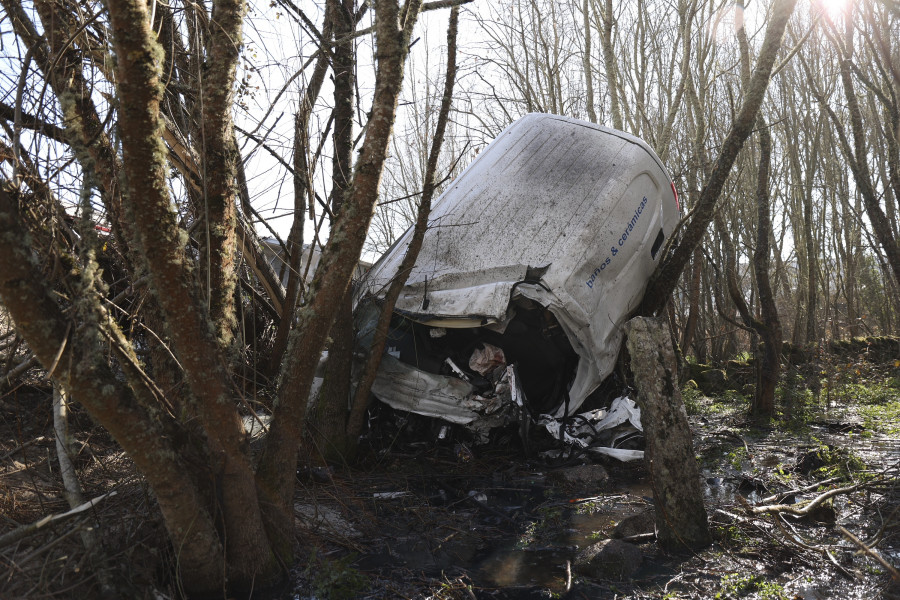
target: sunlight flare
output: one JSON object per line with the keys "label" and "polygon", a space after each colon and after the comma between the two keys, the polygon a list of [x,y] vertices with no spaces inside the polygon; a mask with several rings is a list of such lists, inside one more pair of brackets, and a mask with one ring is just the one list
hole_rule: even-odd
{"label": "sunlight flare", "polygon": [[820,6],[825,15],[831,20],[834,20],[842,16],[847,12],[851,0],[818,0],[816,3]]}

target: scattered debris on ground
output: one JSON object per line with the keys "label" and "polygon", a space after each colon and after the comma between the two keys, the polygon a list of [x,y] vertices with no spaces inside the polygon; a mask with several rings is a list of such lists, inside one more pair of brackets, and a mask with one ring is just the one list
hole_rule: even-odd
{"label": "scattered debris on ground", "polygon": [[[745,420],[747,400],[735,393],[708,395],[687,385],[685,394],[714,542],[702,551],[682,556],[661,551],[655,541],[652,483],[641,460],[625,462],[587,452],[570,451],[557,455],[525,452],[517,424],[492,431],[489,445],[477,445],[467,428],[381,406],[373,412],[364,463],[354,468],[305,465],[298,471],[297,538],[316,550],[293,566],[294,583],[290,598],[432,598],[436,599],[589,598],[900,598],[891,572],[900,562],[900,385],[893,365],[842,359],[850,366],[825,383],[817,400],[786,402],[801,388],[788,375],[781,393],[784,413],[778,422],[758,425]],[[69,421],[79,453],[75,461],[86,499],[105,498],[81,513],[56,520],[0,548],[0,598],[104,597],[104,581],[115,581],[118,597],[177,598],[169,573],[178,554],[169,548],[150,493],[127,458],[100,428],[75,406]],[[0,537],[69,510],[56,464],[49,388],[20,386],[0,400]],[[97,553],[86,553],[79,535],[90,527],[103,540]],[[557,441],[547,430],[535,428],[535,448]]]}

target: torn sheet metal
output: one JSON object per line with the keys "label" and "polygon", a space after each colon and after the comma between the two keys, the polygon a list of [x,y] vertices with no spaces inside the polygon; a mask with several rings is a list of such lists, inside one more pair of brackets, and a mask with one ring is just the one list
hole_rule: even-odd
{"label": "torn sheet metal", "polygon": [[471,383],[457,376],[428,373],[405,363],[389,354],[385,354],[372,388],[373,394],[392,408],[441,419],[457,424],[466,425],[475,432],[480,442],[487,442],[490,429],[517,421],[521,414],[515,398],[522,392],[516,389],[514,366],[499,365],[492,374],[491,387],[478,393]]}
{"label": "torn sheet metal", "polygon": [[[386,360],[374,394],[389,405],[475,427],[501,421],[483,409],[481,399],[499,398],[491,373],[504,365],[516,365],[522,404],[529,415],[550,414],[557,419],[575,412],[612,371],[619,352],[624,321],[638,303],[678,219],[677,199],[670,179],[658,158],[644,141],[627,134],[570,118],[533,113],[508,126],[435,201],[419,257],[398,300],[388,351],[396,360]],[[371,269],[356,290],[357,311],[380,302],[397,273],[413,232],[410,228]],[[374,322],[364,318],[357,343],[363,355]]]}
{"label": "torn sheet metal", "polygon": [[569,445],[584,449],[592,453],[605,455],[624,461],[643,459],[643,451],[615,447],[619,442],[643,430],[640,420],[640,410],[630,398],[623,396],[613,400],[608,410],[600,409],[585,412],[568,418],[564,427],[562,421],[549,415],[542,415],[537,424],[542,426],[554,437]]}
{"label": "torn sheet metal", "polygon": [[372,389],[375,396],[394,408],[419,414],[443,419],[458,424],[469,424],[479,416],[477,411],[478,405],[474,398],[474,386],[460,378],[429,373],[402,362],[389,354],[385,354]]}

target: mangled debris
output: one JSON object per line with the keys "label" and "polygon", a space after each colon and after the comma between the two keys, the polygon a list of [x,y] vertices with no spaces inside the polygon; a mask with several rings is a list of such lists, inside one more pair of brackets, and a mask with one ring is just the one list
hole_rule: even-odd
{"label": "mangled debris", "polygon": [[[434,204],[422,250],[395,307],[388,342],[372,394],[391,407],[464,425],[484,438],[491,429],[512,423],[538,423],[584,447],[595,446],[603,427],[630,424],[626,436],[641,427],[636,408],[624,400],[604,412],[592,412],[570,419],[611,373],[618,356],[624,320],[641,299],[650,276],[678,217],[677,194],[661,162],[644,142],[627,134],[569,118],[533,113],[512,124],[474,160]],[[398,270],[411,235],[409,229],[368,273],[356,295],[357,354],[365,356],[386,289]],[[617,435],[603,441],[612,447],[623,437]],[[558,431],[565,421],[567,433]]]}

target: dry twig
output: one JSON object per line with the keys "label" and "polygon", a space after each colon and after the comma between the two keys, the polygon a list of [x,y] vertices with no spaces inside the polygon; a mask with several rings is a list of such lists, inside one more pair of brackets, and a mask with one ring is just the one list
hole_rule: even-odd
{"label": "dry twig", "polygon": [[0,537],[0,549],[7,547],[29,536],[38,532],[48,525],[65,521],[86,511],[102,501],[112,496],[116,495],[117,491],[111,491],[86,502],[79,506],[64,513],[46,516],[35,522],[21,526],[8,532]]}

